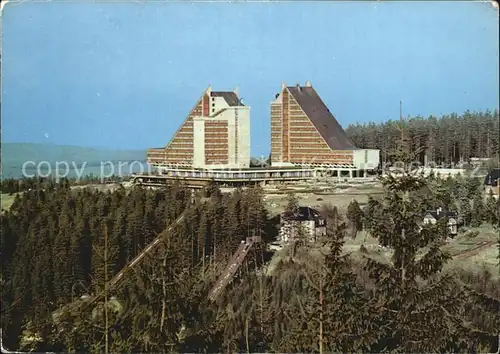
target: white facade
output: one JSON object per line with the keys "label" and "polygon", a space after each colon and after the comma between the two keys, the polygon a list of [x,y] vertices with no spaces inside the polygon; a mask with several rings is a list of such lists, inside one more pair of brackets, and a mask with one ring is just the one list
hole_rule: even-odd
{"label": "white facade", "polygon": [[[228,168],[248,168],[250,164],[250,107],[246,106],[241,106],[237,107],[227,107],[213,118],[204,118],[207,119],[215,119],[219,121],[228,121],[228,153],[229,161]],[[212,168],[219,167],[221,166],[209,166],[206,168]]]}
{"label": "white facade", "polygon": [[235,117],[237,117],[238,125],[238,152],[239,153],[235,154],[236,159],[235,163],[236,167],[241,168],[248,168],[250,165],[250,107],[245,106],[243,107],[239,107],[235,112]]}
{"label": "white facade", "polygon": [[[451,217],[450,217],[447,224],[451,234],[453,235],[457,234],[457,221],[455,218]],[[423,221],[423,224],[436,224],[437,222],[436,218],[430,214],[426,214]]]}
{"label": "white facade", "polygon": [[204,117],[194,117],[193,120],[193,167],[198,168],[202,168],[205,164],[205,145],[204,140],[205,134]]}
{"label": "white facade", "polygon": [[380,162],[380,150],[374,149],[357,149],[353,151],[353,164],[356,169],[363,170],[372,170],[377,168]]}
{"label": "white facade", "polygon": [[299,235],[296,235],[298,224],[300,224],[305,234],[304,236],[311,242],[315,242],[318,238],[326,234],[326,226],[323,219],[321,219],[316,222],[315,220],[293,221],[294,220],[284,221],[281,223],[279,237],[279,242],[286,243],[296,238]]}
{"label": "white facade", "polygon": [[288,162],[272,162],[271,165],[273,167],[296,167],[296,165],[292,163]]}
{"label": "white facade", "polygon": [[[193,167],[203,169],[245,168],[250,167],[250,107],[241,105],[230,105],[224,97],[216,96],[212,96],[212,91],[210,87],[204,92],[210,97],[209,106],[209,116],[199,116],[193,117]],[[223,165],[207,165],[205,162],[205,123],[210,121],[226,122],[228,131],[227,137],[228,159],[228,163]],[[237,95],[237,89],[233,92]]]}
{"label": "white facade", "polygon": [[415,172],[415,173],[422,174],[425,176],[429,176],[432,172],[433,173],[435,177],[446,178],[450,176],[455,178],[458,174],[463,176],[468,174],[468,170],[464,169],[451,169],[441,168],[423,167],[419,167]]}
{"label": "white facade", "polygon": [[[346,135],[342,128],[332,128],[334,132],[330,131],[325,133],[320,127],[325,126],[323,119],[314,118],[318,113],[324,117],[330,116],[333,123],[338,123],[335,118],[325,106],[315,91],[309,91],[305,97],[318,97],[318,101],[306,99],[302,101],[291,91],[296,87],[287,87],[283,81],[280,91],[271,102],[271,155],[276,154],[270,163],[274,167],[290,167],[296,165],[308,165],[291,156],[295,154],[299,155],[303,153],[300,148],[318,150],[318,154],[340,151],[343,157],[331,157],[329,163],[319,160],[312,165],[326,166],[340,170],[374,170],[379,166],[380,158],[380,150],[374,149],[356,149],[349,144],[350,148],[340,149],[334,149],[327,143],[334,133]],[[293,143],[293,134],[299,132],[300,128],[296,128],[289,123],[295,119],[305,120],[309,121],[307,129],[312,129],[312,135],[305,135],[310,138],[310,142]],[[300,108],[291,108],[291,102],[287,112],[288,134],[284,137],[284,119],[285,115],[283,111],[285,106],[283,100],[284,92],[288,92],[289,102],[294,101]],[[288,151],[284,157],[283,152],[283,139],[288,139]],[[311,82],[307,81],[302,89],[297,83],[297,88],[301,93],[303,89],[312,88]],[[309,108],[314,104],[313,114]],[[305,159],[315,159],[310,156]],[[301,144],[307,145],[305,148]],[[284,162],[284,160],[294,162]]]}

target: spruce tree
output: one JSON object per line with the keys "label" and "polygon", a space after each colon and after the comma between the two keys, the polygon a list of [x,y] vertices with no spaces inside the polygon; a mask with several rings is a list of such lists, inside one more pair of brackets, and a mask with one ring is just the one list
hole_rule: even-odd
{"label": "spruce tree", "polygon": [[471,214],[471,226],[476,227],[482,226],[481,225],[485,216],[485,208],[482,193],[477,193],[474,197],[472,204],[473,205]]}
{"label": "spruce tree", "polygon": [[440,272],[450,256],[440,249],[441,240],[449,235],[446,225],[422,225],[422,216],[411,196],[424,187],[427,182],[421,177],[406,174],[399,178],[389,177],[382,181],[386,191],[378,220],[369,221],[371,235],[379,240],[380,245],[391,248],[393,253],[389,264],[384,263],[366,256],[365,269],[373,280],[375,285],[375,290],[370,301],[379,314],[378,322],[382,331],[380,340],[372,350],[387,350],[399,352],[425,352],[449,350],[456,350],[467,346],[469,329],[465,323],[460,310],[465,301],[465,296],[451,276],[441,276]]}
{"label": "spruce tree", "polygon": [[380,215],[381,211],[382,211],[381,204],[379,201],[371,196],[369,196],[367,204],[363,211],[363,224],[364,228],[368,233],[371,228],[377,224],[382,215]]}
{"label": "spruce tree", "polygon": [[207,254],[208,256],[209,248],[208,248],[210,237],[210,227],[207,215],[206,208],[201,213],[200,221],[198,230],[197,241],[197,259],[203,262],[203,267],[205,264]]}
{"label": "spruce tree", "polygon": [[484,211],[484,220],[491,224],[492,226],[496,226],[497,225],[499,221],[497,216],[498,212],[498,206],[496,198],[494,197],[492,193],[490,193],[486,202],[485,208]]}
{"label": "spruce tree", "polygon": [[349,205],[347,211],[347,218],[349,222],[352,232],[352,237],[355,238],[358,232],[363,231],[363,223],[362,221],[363,213],[358,204],[357,200],[353,199]]}
{"label": "spruce tree", "polygon": [[270,302],[270,309],[277,309],[274,316],[275,324],[272,337],[271,350],[281,352],[350,352],[368,350],[377,338],[376,322],[371,322],[371,316],[374,316],[356,285],[356,277],[351,270],[348,255],[343,254],[342,249],[347,227],[344,222],[337,226],[328,224],[326,237],[320,241],[322,245],[320,253],[299,246],[295,256],[281,260],[273,271],[273,297]]}
{"label": "spruce tree", "polygon": [[289,193],[286,195],[286,199],[287,203],[285,207],[285,213],[289,214],[294,215],[298,213],[299,203],[299,201],[295,194],[291,193]]}
{"label": "spruce tree", "polygon": [[465,197],[460,200],[460,213],[459,217],[462,221],[463,225],[467,227],[471,225],[472,220],[473,216],[473,212],[472,207],[470,201],[467,197]]}
{"label": "spruce tree", "polygon": [[54,268],[54,278],[58,280],[54,283],[55,289],[55,293],[60,303],[67,303],[71,298],[71,288],[73,284],[73,279],[71,275],[73,257],[68,257],[71,252],[71,246],[70,242],[74,229],[73,217],[67,199],[62,208],[59,224],[59,230],[55,237],[53,246]]}

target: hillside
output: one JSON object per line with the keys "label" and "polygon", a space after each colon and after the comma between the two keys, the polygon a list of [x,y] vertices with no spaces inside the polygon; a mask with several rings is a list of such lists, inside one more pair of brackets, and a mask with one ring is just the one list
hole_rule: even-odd
{"label": "hillside", "polygon": [[32,161],[36,164],[42,161],[47,161],[51,166],[55,166],[56,162],[66,161],[70,166],[74,165],[79,166],[86,162],[86,168],[96,167],[100,167],[101,161],[110,161],[114,162],[121,161],[136,161],[145,162],[146,152],[142,150],[118,150],[91,148],[87,147],[46,144],[27,143],[3,143],[1,147],[1,155],[2,177],[20,177],[23,164],[27,161]]}

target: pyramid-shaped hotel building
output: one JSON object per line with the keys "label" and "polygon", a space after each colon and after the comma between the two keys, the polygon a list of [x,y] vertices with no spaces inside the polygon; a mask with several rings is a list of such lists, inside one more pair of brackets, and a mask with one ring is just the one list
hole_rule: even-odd
{"label": "pyramid-shaped hotel building", "polygon": [[209,86],[198,100],[182,124],[176,132],[166,147],[148,150],[148,163],[157,166],[182,166],[205,169],[224,168],[244,168],[249,166],[250,156],[250,127],[249,113],[250,107],[244,105],[238,95],[238,90],[230,91],[212,91]]}
{"label": "pyramid-shaped hotel building", "polygon": [[[312,166],[336,169],[368,170],[377,168],[379,161],[379,150],[371,149],[358,149],[348,138],[345,132],[308,80],[304,85],[287,86],[283,84],[271,103],[271,167],[281,168],[300,166]],[[181,166],[196,169],[247,169],[250,163],[250,107],[243,104],[238,94],[238,90],[230,91],[212,91],[210,87],[205,90],[166,147],[148,150],[148,164],[159,167]]]}

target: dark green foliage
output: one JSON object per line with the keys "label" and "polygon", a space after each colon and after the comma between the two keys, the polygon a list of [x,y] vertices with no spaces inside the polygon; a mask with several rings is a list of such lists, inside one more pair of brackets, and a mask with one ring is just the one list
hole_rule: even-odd
{"label": "dark green foliage", "polygon": [[[126,245],[130,245],[128,251],[145,247],[142,238],[144,233],[143,220],[150,221],[146,225],[152,234],[164,229],[167,221],[163,218],[152,220],[152,209],[161,216],[168,205],[161,201],[168,200],[178,203],[186,203],[185,198],[173,198],[168,196],[174,190],[150,191],[138,188],[127,194],[122,188],[111,194],[90,189],[70,190],[68,184],[47,184],[39,183],[37,188],[19,195],[9,211],[2,214],[2,232],[2,247],[2,274],[6,283],[3,300],[2,310],[9,309],[5,319],[10,320],[8,325],[2,325],[5,342],[13,345],[19,337],[22,323],[14,321],[12,316],[23,318],[25,323],[36,325],[44,323],[46,317],[60,305],[67,303],[92,290],[91,284],[103,284],[102,263],[93,250],[102,246],[104,225],[108,225],[109,235],[109,247],[112,257],[109,262],[109,270],[112,275],[125,264],[128,257],[133,257],[135,253],[127,254]],[[143,206],[146,200],[151,201],[147,209]]]}
{"label": "dark green foliage", "polygon": [[[334,207],[325,206],[322,211],[328,225],[326,237],[307,247],[297,244],[295,254],[287,253],[271,267],[261,267],[269,258],[264,246],[275,231],[263,202],[263,189],[255,187],[224,194],[215,185],[209,188],[208,198],[198,195],[191,201],[191,193],[180,186],[151,190],[138,187],[128,190],[121,188],[106,193],[91,189],[70,190],[68,183],[38,186],[17,196],[12,208],[0,215],[2,228],[2,337],[5,348],[44,351],[101,353],[106,351],[105,333],[108,332],[108,352],[378,352],[383,351],[426,352],[495,350],[491,338],[499,324],[497,280],[485,273],[478,278],[464,273],[457,278],[441,272],[448,257],[439,247],[448,234],[446,219],[420,230],[422,213],[426,209],[453,205],[461,196],[464,200],[479,191],[477,182],[464,178],[460,181],[405,177],[385,180],[386,194],[381,200],[370,199],[363,211],[353,201],[346,215]],[[341,249],[350,223],[359,230],[363,227],[383,245],[395,251],[389,265],[370,258],[371,251],[364,247],[365,261],[361,264]],[[266,242],[254,245],[233,280],[215,303],[208,302],[207,295],[243,238],[260,234]],[[103,297],[89,307],[82,295],[95,295],[104,289],[106,264],[109,280],[157,236],[162,241],[127,273],[121,286],[109,290],[107,320]],[[498,223],[498,203],[490,198],[483,208],[485,221]],[[295,212],[299,201],[290,195],[288,211]],[[184,211],[184,219],[170,231],[164,231]],[[27,341],[28,331],[41,337],[39,342]],[[56,309],[59,316],[51,317]]]}
{"label": "dark green foliage", "polygon": [[[7,193],[11,194],[41,188],[49,189],[56,183],[54,178],[50,177],[47,178],[43,177],[33,177],[27,178],[18,179],[8,178],[0,180],[0,191],[3,193]],[[60,178],[58,183],[60,187],[65,188],[72,186],[94,184],[99,184],[118,183],[127,180],[128,177],[113,176],[104,178],[97,176],[87,175],[81,178]]]}
{"label": "dark green foliage", "polygon": [[482,339],[482,352],[492,352],[491,348],[498,348],[498,328],[500,328],[500,282],[498,278],[487,269],[481,269],[478,273],[466,272],[462,272],[459,276],[460,280],[462,281],[470,299],[466,305],[465,312],[468,321],[477,328],[483,330],[478,337]]}
{"label": "dark green foliage", "polygon": [[[370,300],[379,314],[379,328],[381,328],[381,339],[376,346],[377,350],[387,350],[403,352],[425,352],[446,350],[451,348],[464,350],[470,344],[469,337],[473,331],[464,322],[462,309],[466,302],[465,294],[451,277],[439,275],[449,256],[441,251],[439,246],[442,240],[449,235],[445,224],[439,223],[435,226],[426,225],[421,227],[421,213],[411,195],[425,188],[427,182],[419,177],[406,175],[397,179],[390,177],[382,181],[388,193],[381,204],[382,210],[376,222],[369,222],[371,235],[378,239],[381,245],[389,247],[394,251],[390,264],[381,263],[370,258],[366,259],[366,270],[374,282],[376,291]],[[433,338],[431,343],[427,338]]]}
{"label": "dark green foliage", "polygon": [[497,226],[500,220],[498,216],[499,212],[499,204],[497,199],[491,194],[490,194],[487,199],[484,211],[484,220],[494,226]]}
{"label": "dark green foliage", "polygon": [[348,207],[347,212],[347,218],[350,224],[350,226],[352,230],[352,237],[355,238],[358,232],[363,231],[363,213],[359,206],[358,202],[354,199],[355,200],[352,200]]}
{"label": "dark green foliage", "polygon": [[465,199],[460,200],[460,219],[461,219],[464,226],[470,226],[472,221],[473,216],[473,212],[471,204],[469,199],[463,198]]}
{"label": "dark green foliage", "polygon": [[471,226],[475,227],[479,227],[482,223],[486,216],[485,213],[484,198],[482,193],[479,193],[475,195],[475,196],[472,203],[472,211]]}
{"label": "dark green foliage", "polygon": [[394,152],[400,150],[404,145],[406,149],[405,153],[414,153],[417,161],[424,163],[424,156],[427,155],[427,161],[446,166],[467,160],[472,157],[489,158],[495,157],[498,162],[499,140],[499,113],[497,109],[493,112],[488,111],[482,112],[465,112],[460,116],[455,114],[445,115],[439,118],[432,116],[425,118],[417,116],[407,119],[405,138],[405,144],[401,144],[400,121],[390,121],[379,124],[372,123],[361,125],[350,125],[345,132],[357,147],[362,148],[381,149],[381,163],[398,161],[398,157]]}
{"label": "dark green foliage", "polygon": [[363,222],[364,228],[368,231],[371,227],[376,225],[377,221],[381,216],[380,213],[382,209],[381,210],[381,205],[379,201],[370,196],[369,196],[367,205],[365,206],[363,216]]}
{"label": "dark green foliage", "polygon": [[292,193],[288,193],[286,197],[287,203],[287,204],[285,207],[285,212],[293,215],[298,214],[299,202],[296,196]]}

